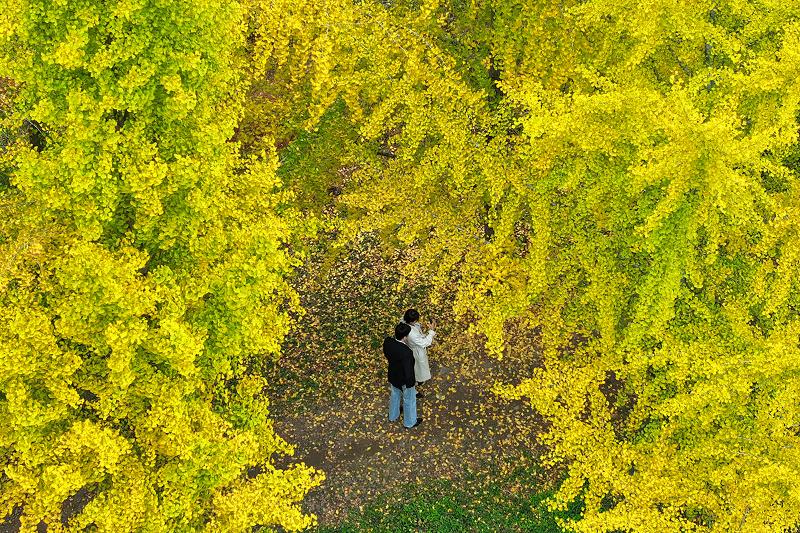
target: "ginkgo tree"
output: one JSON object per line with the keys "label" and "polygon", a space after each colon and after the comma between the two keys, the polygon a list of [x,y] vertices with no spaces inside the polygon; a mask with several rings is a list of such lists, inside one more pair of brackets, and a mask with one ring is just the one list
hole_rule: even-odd
{"label": "ginkgo tree", "polygon": [[291,447],[274,433],[267,408],[265,380],[247,371],[251,358],[275,356],[299,301],[285,279],[300,260],[292,243],[312,227],[292,208],[275,175],[277,158],[266,150],[243,159],[231,138],[242,113],[249,57],[246,53],[249,8],[237,2],[47,2],[9,0],[0,8],[0,74],[3,78],[3,177],[0,181],[0,359],[0,514],[19,513],[23,531],[35,530],[42,522],[49,530],[154,531],[246,531],[257,525],[301,529],[315,521],[298,507],[306,491],[321,481],[321,473],[301,464],[278,468],[273,455],[291,453]]}
{"label": "ginkgo tree", "polygon": [[[661,3],[589,2],[573,6],[564,17],[581,53],[568,77],[554,89],[525,73],[502,80],[510,100],[525,110],[519,121],[525,141],[519,155],[534,172],[518,173],[508,188],[523,199],[515,217],[543,228],[536,239],[544,245],[535,270],[543,282],[528,292],[547,343],[544,366],[536,376],[506,393],[525,396],[554,423],[546,436],[554,459],[568,462],[568,476],[558,497],[564,502],[581,497],[587,507],[576,531],[712,529],[722,531],[774,531],[793,526],[800,518],[796,467],[800,410],[796,407],[799,327],[797,312],[797,145],[799,29],[797,7],[746,3]],[[576,332],[584,342],[569,346]]]}
{"label": "ginkgo tree", "polygon": [[800,367],[798,307],[798,114],[800,103],[800,7],[791,2],[712,1],[707,2],[599,0],[526,2],[497,0],[481,2],[442,1],[321,5],[318,19],[299,1],[293,9],[308,16],[307,31],[291,42],[314,68],[295,71],[317,79],[305,87],[322,108],[340,98],[370,154],[341,153],[355,168],[341,201],[346,226],[353,230],[378,229],[396,242],[414,243],[419,255],[408,275],[424,275],[442,291],[456,291],[456,310],[471,318],[492,352],[502,356],[507,322],[514,321],[539,334],[543,348],[541,369],[517,385],[497,387],[502,395],[527,398],[552,423],[543,438],[550,446],[550,460],[568,467],[554,505],[583,501],[583,519],[568,525],[578,531],[651,530],[776,531],[800,522],[798,371]]}
{"label": "ginkgo tree", "polygon": [[[583,501],[583,517],[567,526],[580,531],[649,530],[775,531],[800,522],[798,475],[798,271],[798,116],[800,97],[800,7],[791,1],[433,0],[420,2],[262,1],[243,3],[39,3],[7,1],[0,20],[4,142],[0,183],[0,306],[0,443],[4,465],[0,496],[5,513],[21,507],[23,526],[76,529],[243,530],[258,524],[297,529],[313,523],[296,504],[320,477],[303,465],[278,470],[270,458],[291,448],[271,431],[262,380],[247,371],[249,359],[277,353],[297,300],[285,277],[298,262],[296,238],[310,229],[306,214],[329,184],[342,189],[340,227],[345,235],[378,229],[389,244],[414,244],[416,259],[406,274],[427,279],[440,293],[455,292],[455,309],[486,337],[488,350],[502,357],[510,320],[538,335],[543,348],[541,368],[517,384],[497,387],[500,394],[527,398],[548,420],[549,461],[566,465],[566,476],[553,505]],[[315,138],[314,164],[294,164],[277,177],[278,158],[300,160]],[[82,492],[89,502],[76,512],[64,503]]]}

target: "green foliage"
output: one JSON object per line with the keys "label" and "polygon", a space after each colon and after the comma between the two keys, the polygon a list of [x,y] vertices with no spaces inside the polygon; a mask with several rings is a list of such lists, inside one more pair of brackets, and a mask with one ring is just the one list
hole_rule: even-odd
{"label": "green foliage", "polygon": [[280,150],[280,165],[277,174],[285,188],[294,192],[296,205],[312,210],[318,217],[328,208],[342,191],[357,163],[367,155],[369,149],[374,147],[367,143],[360,144],[342,102],[338,101],[323,114],[313,131],[300,130],[288,144]]}
{"label": "green foliage", "polygon": [[[0,447],[4,475],[0,487],[0,515],[21,506],[23,531],[35,530],[41,521],[51,530],[168,531],[244,531],[257,524],[298,530],[314,522],[297,505],[307,490],[322,480],[319,473],[303,465],[275,468],[273,454],[291,454],[292,448],[273,432],[264,394],[266,382],[246,372],[250,359],[276,355],[298,300],[285,279],[299,260],[287,250],[310,225],[285,203],[291,198],[279,189],[274,152],[241,159],[231,138],[242,109],[246,11],[237,3],[160,2],[83,3],[6,2],[0,22],[0,75],[12,80],[15,88],[5,124],[15,132],[23,123],[38,125],[44,140],[34,144],[23,134],[3,150],[10,186],[0,189]],[[83,489],[91,496],[86,506],[62,516],[63,502]],[[255,465],[261,473],[246,476]]]}

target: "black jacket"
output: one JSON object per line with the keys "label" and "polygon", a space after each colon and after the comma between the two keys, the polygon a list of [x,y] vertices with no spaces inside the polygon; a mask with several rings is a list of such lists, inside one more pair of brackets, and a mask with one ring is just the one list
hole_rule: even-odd
{"label": "black jacket", "polygon": [[388,380],[395,388],[410,387],[415,386],[414,359],[412,350],[405,344],[393,337],[386,337],[383,344],[383,352],[388,362]]}

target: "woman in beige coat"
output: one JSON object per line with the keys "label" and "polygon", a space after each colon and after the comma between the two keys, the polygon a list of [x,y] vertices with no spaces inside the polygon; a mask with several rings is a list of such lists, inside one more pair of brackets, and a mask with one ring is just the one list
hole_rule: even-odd
{"label": "woman in beige coat", "polygon": [[[430,328],[427,333],[423,333],[422,327],[419,322],[420,315],[416,309],[408,309],[404,314],[403,321],[412,327],[407,339],[407,344],[412,350],[415,361],[415,376],[418,386],[424,383],[431,378],[430,369],[427,354],[427,348],[432,344],[435,334],[434,328],[436,324],[432,321],[430,324]],[[417,392],[418,397],[424,396],[421,392]]]}

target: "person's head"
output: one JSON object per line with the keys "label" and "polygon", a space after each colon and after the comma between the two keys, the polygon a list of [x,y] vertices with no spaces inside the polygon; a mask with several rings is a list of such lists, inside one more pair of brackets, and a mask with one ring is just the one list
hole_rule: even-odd
{"label": "person's head", "polygon": [[395,337],[397,340],[401,340],[408,336],[412,328],[406,323],[400,322],[402,323],[397,324],[395,328]]}
{"label": "person's head", "polygon": [[417,310],[412,308],[405,311],[403,319],[407,324],[412,324],[418,321],[420,317],[420,315]]}

